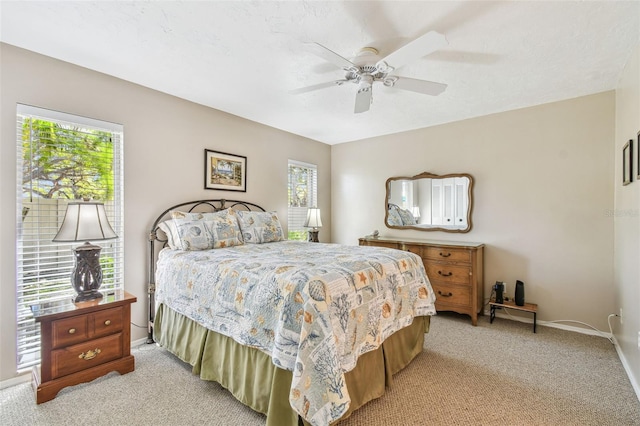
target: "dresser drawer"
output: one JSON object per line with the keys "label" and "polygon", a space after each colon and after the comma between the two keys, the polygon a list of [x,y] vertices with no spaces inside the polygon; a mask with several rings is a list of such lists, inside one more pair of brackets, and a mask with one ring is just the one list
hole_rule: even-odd
{"label": "dresser drawer", "polygon": [[122,333],[109,336],[61,349],[55,350],[51,352],[51,378],[53,379],[64,376],[96,366],[122,357]]}
{"label": "dresser drawer", "polygon": [[378,247],[384,247],[388,248],[397,249],[399,248],[399,245],[397,243],[393,242],[376,241],[375,243],[364,244],[367,245]]}
{"label": "dresser drawer", "polygon": [[423,257],[430,260],[445,261],[460,263],[471,264],[471,250],[460,249],[445,247],[425,247],[423,250]]}
{"label": "dresser drawer", "polygon": [[422,257],[423,255],[423,247],[422,247],[418,245],[411,245],[405,244],[407,245],[403,245],[402,249],[418,255]]}
{"label": "dresser drawer", "polygon": [[425,266],[428,278],[432,284],[450,284],[471,285],[471,268],[467,266],[461,266],[445,263],[433,262],[425,263]]}
{"label": "dresser drawer", "polygon": [[61,347],[87,340],[89,327],[89,315],[82,315],[80,316],[52,321],[52,347],[55,348]]}
{"label": "dresser drawer", "polygon": [[98,337],[119,332],[123,329],[123,314],[124,312],[122,307],[118,307],[116,308],[108,309],[96,312],[94,315],[95,336]]}
{"label": "dresser drawer", "polygon": [[436,284],[432,284],[432,286],[436,296],[436,309],[441,309],[442,305],[454,305],[462,307],[468,307],[472,304],[470,287],[460,286],[445,286]]}

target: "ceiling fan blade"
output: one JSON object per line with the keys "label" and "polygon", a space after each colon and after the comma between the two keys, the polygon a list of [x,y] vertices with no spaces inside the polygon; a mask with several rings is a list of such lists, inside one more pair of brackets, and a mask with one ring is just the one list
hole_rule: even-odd
{"label": "ceiling fan blade", "polygon": [[441,94],[447,88],[447,84],[440,83],[398,76],[396,81],[390,86],[399,89],[421,93],[434,96]]}
{"label": "ceiling fan blade", "polygon": [[421,58],[449,44],[444,35],[434,31],[430,31],[405,45],[388,55],[377,63],[376,66],[380,71],[388,71],[390,66],[392,70],[399,68],[414,60]]}
{"label": "ceiling fan blade", "polygon": [[357,69],[357,66],[348,60],[338,54],[323,46],[319,44],[314,42],[315,43],[306,43],[310,51],[316,55],[344,70]]}
{"label": "ceiling fan blade", "polygon": [[361,89],[357,92],[355,104],[354,113],[360,113],[368,111],[370,108],[372,96],[372,91],[370,86],[368,89]]}
{"label": "ceiling fan blade", "polygon": [[344,79],[342,80],[336,80],[317,84],[296,89],[290,90],[289,93],[294,95],[299,94],[305,93],[329,87],[341,85],[349,80]]}

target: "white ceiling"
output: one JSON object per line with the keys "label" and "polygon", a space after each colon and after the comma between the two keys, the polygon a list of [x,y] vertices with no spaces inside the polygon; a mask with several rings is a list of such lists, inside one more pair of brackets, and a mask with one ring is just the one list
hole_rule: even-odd
{"label": "white ceiling", "polygon": [[[395,133],[614,89],[621,71],[632,50],[640,41],[640,1],[557,1],[553,2],[417,1],[326,1],[80,2],[4,2],[0,3],[0,41],[66,61],[299,135],[330,144]],[[397,75],[446,83],[448,90],[436,97],[375,85],[370,112],[353,114],[357,85],[350,84],[294,95],[289,90],[343,78],[345,72],[309,52],[304,43],[316,42],[350,59],[364,46],[376,47],[382,57],[432,29],[445,35],[449,46],[396,70]]]}

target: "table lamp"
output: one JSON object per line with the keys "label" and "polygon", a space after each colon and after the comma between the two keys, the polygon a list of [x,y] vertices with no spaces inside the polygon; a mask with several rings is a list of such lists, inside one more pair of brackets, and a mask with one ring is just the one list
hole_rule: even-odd
{"label": "table lamp", "polygon": [[52,241],[57,242],[85,242],[84,244],[73,249],[75,257],[75,265],[71,275],[71,283],[77,294],[74,300],[75,303],[102,298],[102,294],[98,291],[102,283],[102,270],[100,264],[100,257],[101,247],[90,243],[89,241],[98,241],[118,238],[108,221],[104,204],[96,202],[74,202],[68,204],[63,222],[58,232]]}
{"label": "table lamp", "polygon": [[318,228],[322,227],[321,214],[320,209],[316,207],[310,207],[307,213],[307,217],[304,226],[309,228],[313,228],[309,231],[309,242],[319,242],[318,237],[319,232]]}

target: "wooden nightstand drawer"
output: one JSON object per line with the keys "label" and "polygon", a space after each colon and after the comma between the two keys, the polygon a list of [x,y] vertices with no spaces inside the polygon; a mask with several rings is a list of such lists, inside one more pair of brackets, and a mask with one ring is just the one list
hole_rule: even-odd
{"label": "wooden nightstand drawer", "polygon": [[456,286],[445,286],[434,284],[432,286],[436,295],[436,309],[440,309],[442,305],[446,305],[469,306],[472,301],[470,287]]}
{"label": "wooden nightstand drawer", "polygon": [[97,339],[65,348],[52,351],[51,356],[51,377],[53,379],[90,368],[122,357],[122,333]]}
{"label": "wooden nightstand drawer", "polygon": [[88,315],[84,315],[75,317],[52,321],[52,347],[57,348],[80,342],[86,341],[88,337]]}
{"label": "wooden nightstand drawer", "polygon": [[471,268],[467,266],[461,266],[444,263],[431,262],[425,265],[427,275],[432,284],[442,284],[447,283],[471,286]]}
{"label": "wooden nightstand drawer", "polygon": [[428,259],[442,261],[446,261],[460,263],[471,263],[471,252],[468,250],[451,248],[447,247],[425,247],[423,251],[423,256]]}
{"label": "wooden nightstand drawer", "polygon": [[95,336],[97,337],[115,333],[121,331],[123,327],[123,307],[118,307],[116,308],[108,309],[96,312],[94,315],[94,322]]}

